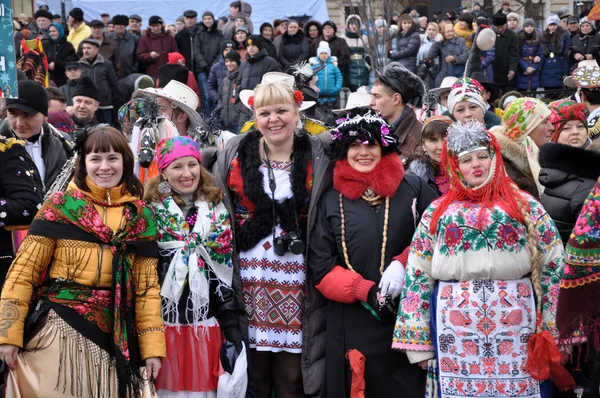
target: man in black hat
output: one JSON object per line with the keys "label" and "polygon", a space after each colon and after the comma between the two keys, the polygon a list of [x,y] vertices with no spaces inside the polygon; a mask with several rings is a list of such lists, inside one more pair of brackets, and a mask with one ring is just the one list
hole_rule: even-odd
{"label": "man in black hat", "polygon": [[[262,44],[262,35],[251,35],[246,39],[247,49],[247,56],[246,61],[242,62],[239,68],[239,74],[237,82],[238,94],[243,90],[253,90],[261,81],[263,75],[268,72],[279,71],[280,69],[277,61],[270,57]],[[240,117],[240,124],[246,123],[252,116],[251,110],[244,107],[239,108],[243,108]]]}
{"label": "man in black hat", "polygon": [[79,80],[74,90],[72,119],[73,119],[75,126],[75,136],[79,130],[79,132],[99,124],[100,122],[97,120],[96,115],[100,105],[100,96],[99,87],[95,85],[92,79],[87,76],[82,76]]}
{"label": "man in black hat", "polygon": [[106,26],[110,20],[110,14],[109,14],[105,12],[100,14],[102,23]]}
{"label": "man in black hat", "polygon": [[579,34],[580,29],[579,18],[576,16],[569,16],[567,19],[567,29],[570,33],[571,39],[572,39],[577,35]]}
{"label": "man in black hat", "polygon": [[48,32],[53,16],[49,11],[43,10],[38,10],[34,15],[36,25],[36,29],[32,33],[32,37],[48,38]]}
{"label": "man in black hat", "polygon": [[512,30],[507,28],[507,16],[502,13],[498,13],[493,16],[493,24],[492,28],[496,33],[495,52],[503,56],[496,56],[492,64],[494,75],[494,81],[504,93],[510,91],[514,88],[515,82],[515,76],[519,63],[519,39],[517,34]]}
{"label": "man in black hat", "polygon": [[[120,67],[120,62],[118,54],[118,46],[116,41],[110,38],[105,35],[105,25],[99,20],[92,20],[89,25],[92,31],[92,33],[89,38],[97,41],[100,45],[99,54],[106,60],[110,61],[113,65],[118,78],[124,77]],[[81,43],[77,51],[79,58],[83,57],[83,53],[82,49],[83,43]]]}
{"label": "man in black hat", "polygon": [[83,70],[83,75],[91,78],[98,89],[97,95],[99,103],[99,108],[97,115],[100,122],[109,124],[112,122],[113,100],[113,95],[118,94],[117,83],[117,79],[113,64],[99,54],[100,43],[93,39],[85,39],[82,44],[83,57],[78,61]]}
{"label": "man in black hat", "polygon": [[84,12],[79,8],[73,8],[69,13],[67,21],[67,25],[69,29],[69,34],[67,40],[72,44],[75,49],[78,48],[80,43],[91,35],[91,31],[90,27],[85,24],[84,19]]}
{"label": "man in black hat", "polygon": [[127,31],[127,27],[129,23],[129,18],[125,15],[120,14],[114,16],[112,20],[114,24],[114,32],[108,35],[108,38],[114,40],[117,44],[119,63],[121,70],[122,76],[127,76],[131,74],[136,73],[138,69],[137,64],[136,53],[138,45],[138,37]]}
{"label": "man in black hat", "polygon": [[193,71],[197,79],[201,94],[202,107],[205,113],[210,114],[214,109],[216,105],[216,98],[214,102],[209,94],[208,79],[211,68],[218,61],[221,54],[221,44],[224,38],[216,23],[213,12],[205,11],[202,16],[202,21],[199,25],[199,30],[194,45],[194,67]]}
{"label": "man in black hat", "polygon": [[390,126],[390,130],[395,132],[399,140],[402,160],[404,164],[408,157],[413,154],[420,144],[422,125],[418,120],[412,107],[419,109],[423,106],[423,98],[426,92],[425,87],[420,78],[411,72],[399,62],[391,62],[385,68],[383,73],[375,72],[377,76],[372,89],[370,106],[374,111],[379,112]]}
{"label": "man in black hat", "polygon": [[7,98],[5,107],[8,111],[7,117],[0,126],[0,135],[7,138],[14,137],[25,141],[25,148],[29,157],[36,167],[45,189],[50,187],[60,172],[63,166],[72,153],[70,140],[45,121],[48,114],[48,96],[45,89],[38,83],[31,80],[18,81],[18,99]]}
{"label": "man in black hat", "polygon": [[199,28],[197,25],[197,12],[193,10],[188,10],[183,13],[185,28],[183,29],[175,35],[175,40],[180,53],[185,58],[186,66],[189,70],[195,72],[194,63],[194,53],[195,47],[194,43],[197,38],[196,36],[199,32]]}
{"label": "man in black hat", "polygon": [[135,36],[139,39],[141,36],[141,28],[142,18],[137,14],[131,14],[129,17],[129,32]]}
{"label": "man in black hat", "polygon": [[322,23],[322,39],[313,40],[311,46],[311,53],[315,53],[320,42],[324,40],[328,42],[331,50],[331,56],[337,57],[338,62],[338,66],[343,76],[347,76],[350,58],[350,53],[348,45],[346,41],[336,35],[337,27],[333,21],[329,20]]}

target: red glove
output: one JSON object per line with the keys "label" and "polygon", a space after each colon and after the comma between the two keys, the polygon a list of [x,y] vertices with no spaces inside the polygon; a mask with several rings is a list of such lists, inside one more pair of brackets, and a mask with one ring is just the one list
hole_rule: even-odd
{"label": "red glove", "polygon": [[369,291],[376,283],[365,279],[359,274],[339,266],[335,266],[321,281],[316,287],[325,297],[331,300],[343,303],[354,303],[358,301],[366,302]]}

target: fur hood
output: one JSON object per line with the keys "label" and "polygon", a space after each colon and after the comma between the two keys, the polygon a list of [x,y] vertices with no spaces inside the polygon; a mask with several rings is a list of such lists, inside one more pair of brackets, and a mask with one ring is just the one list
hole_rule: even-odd
{"label": "fur hood", "polygon": [[435,181],[435,171],[433,166],[430,161],[427,161],[424,156],[415,157],[409,164],[407,170],[408,172],[420,177],[426,181]]}
{"label": "fur hood", "polygon": [[499,128],[495,131],[491,131],[498,141],[501,147],[501,153],[503,158],[511,162],[511,164],[528,177],[533,179],[532,173],[529,164],[525,147],[505,136]]}
{"label": "fur hood", "polygon": [[583,149],[555,143],[550,143],[540,147],[539,160],[542,169],[540,173],[540,181],[546,186],[552,186],[555,181],[561,183],[567,180],[578,178],[584,178],[597,180],[600,175],[600,154],[594,148],[588,149]]}

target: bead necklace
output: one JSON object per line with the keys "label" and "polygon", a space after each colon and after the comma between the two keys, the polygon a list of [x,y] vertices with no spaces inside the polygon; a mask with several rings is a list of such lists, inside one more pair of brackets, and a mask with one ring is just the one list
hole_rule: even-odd
{"label": "bead necklace", "polygon": [[[381,253],[381,264],[379,270],[381,274],[383,274],[385,263],[385,258],[387,242],[387,235],[389,216],[389,206],[390,198],[386,196],[385,205],[384,221],[383,234],[383,241]],[[350,263],[347,251],[347,247],[345,239],[345,218],[343,202],[343,197],[341,192],[339,196],[339,201],[341,221],[342,246],[344,259],[347,266],[351,271],[356,272]]]}

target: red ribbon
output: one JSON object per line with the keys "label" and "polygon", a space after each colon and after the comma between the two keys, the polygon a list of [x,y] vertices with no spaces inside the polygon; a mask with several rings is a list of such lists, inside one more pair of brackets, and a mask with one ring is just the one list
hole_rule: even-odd
{"label": "red ribbon", "polygon": [[527,372],[535,379],[541,381],[551,379],[560,390],[565,391],[572,389],[576,387],[575,383],[571,375],[560,363],[562,356],[550,332],[545,331],[532,335],[528,343],[528,349]]}
{"label": "red ribbon", "polygon": [[346,357],[349,361],[352,372],[351,393],[349,398],[365,398],[365,381],[364,377],[365,365],[365,356],[359,351],[355,349],[352,349],[346,352]]}

